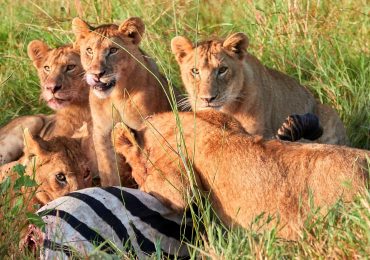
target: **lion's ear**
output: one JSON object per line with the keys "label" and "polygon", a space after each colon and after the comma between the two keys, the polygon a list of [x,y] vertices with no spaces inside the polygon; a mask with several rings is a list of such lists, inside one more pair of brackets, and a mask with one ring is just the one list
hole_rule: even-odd
{"label": "lion's ear", "polygon": [[193,49],[192,42],[188,39],[186,37],[180,36],[175,36],[171,41],[171,46],[172,52],[175,56],[178,63],[181,63],[184,57]]}
{"label": "lion's ear", "polygon": [[84,38],[91,32],[92,28],[90,25],[81,19],[77,17],[72,20],[72,30],[76,37],[76,42]]}
{"label": "lion's ear", "polygon": [[137,17],[132,17],[127,19],[120,25],[118,30],[122,33],[127,37],[132,38],[132,42],[137,45],[141,42],[143,35],[145,31],[145,27],[144,23],[141,18]]}
{"label": "lion's ear", "polygon": [[135,132],[126,125],[121,122],[116,124],[112,132],[112,142],[115,149],[118,152],[126,147],[137,147],[138,145],[138,141],[137,143]]}
{"label": "lion's ear", "polygon": [[223,43],[223,48],[235,54],[240,58],[243,58],[245,52],[248,46],[249,42],[248,37],[243,33],[235,33],[228,37]]}
{"label": "lion's ear", "polygon": [[33,62],[34,65],[37,69],[41,64],[41,62],[47,53],[49,49],[49,46],[45,43],[39,40],[32,40],[28,45],[27,51],[28,55]]}
{"label": "lion's ear", "polygon": [[28,128],[25,128],[23,133],[24,135],[24,154],[28,157],[34,156],[37,155],[41,155],[45,153],[46,152],[43,146],[44,146],[44,140],[40,139],[42,138],[33,137]]}

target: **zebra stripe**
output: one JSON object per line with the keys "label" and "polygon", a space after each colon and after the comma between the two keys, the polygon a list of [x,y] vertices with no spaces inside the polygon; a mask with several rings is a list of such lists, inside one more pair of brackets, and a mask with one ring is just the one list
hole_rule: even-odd
{"label": "zebra stripe", "polygon": [[46,239],[45,238],[43,245],[44,249],[49,249],[55,251],[60,251],[69,258],[73,256],[73,248],[72,250],[69,246],[63,245],[62,245],[53,241]]}
{"label": "zebra stripe", "polygon": [[110,187],[106,188],[90,188],[77,191],[53,201],[41,208],[38,212],[46,223],[44,245],[41,258],[50,258],[67,259],[77,253],[83,256],[87,256],[91,253],[96,251],[96,245],[103,251],[109,254],[115,253],[117,249],[124,250],[127,243],[131,245],[140,260],[156,252],[156,248],[160,249],[163,254],[169,257],[188,257],[188,250],[182,240],[190,241],[192,234],[192,226],[186,223],[184,216],[175,214],[152,196],[139,190],[117,187]]}
{"label": "zebra stripe", "polygon": [[[104,200],[104,198],[109,198],[109,203],[113,202],[119,206],[117,207],[123,207],[127,209],[126,214],[120,218],[126,221],[125,226],[131,230],[130,221],[135,220],[139,229],[151,240],[156,239],[152,234],[153,228],[147,223],[148,219],[152,224],[157,226],[157,233],[162,233],[163,236],[169,233],[168,229],[172,229],[173,237],[167,236],[163,243],[167,244],[166,247],[172,247],[171,244],[175,244],[175,247],[179,247],[179,239],[182,238],[179,227],[182,222],[183,224],[182,216],[176,215],[170,210],[162,205],[157,199],[147,194],[135,189],[124,189],[112,187],[107,188],[100,188],[98,197]],[[185,225],[185,234],[188,235],[187,240],[191,241],[191,233],[192,229],[189,225],[187,229]],[[115,192],[115,197],[107,191]],[[80,190],[79,193],[85,193],[85,190]],[[162,212],[158,215],[158,211]],[[139,219],[140,215],[143,219]],[[120,213],[116,212],[118,216]],[[172,221],[170,223],[166,220]],[[144,193],[147,196],[143,196]]]}
{"label": "zebra stripe", "polygon": [[62,210],[51,209],[53,210],[49,210],[41,212],[40,213],[41,216],[52,216],[57,217],[69,223],[78,232],[88,241],[93,241],[99,244],[103,244],[102,246],[102,250],[112,254],[115,252],[114,248],[110,247],[108,243],[104,243],[107,241],[100,234],[92,229],[84,223],[79,220],[72,215]]}
{"label": "zebra stripe", "polygon": [[[168,219],[164,219],[161,214],[152,210],[145,205],[138,199],[133,195],[118,188],[114,187],[108,187],[103,189],[105,190],[113,195],[120,200],[126,208],[142,221],[148,224],[153,228],[159,231],[166,236],[171,237],[178,240],[181,236],[181,229],[178,229],[178,223]],[[192,229],[185,229],[185,233],[183,235],[186,239],[191,240],[192,234]]]}
{"label": "zebra stripe", "polygon": [[117,236],[121,241],[124,240],[128,240],[129,236],[125,227],[116,215],[115,215],[106,207],[98,200],[88,195],[81,193],[75,192],[67,195],[67,196],[72,197],[78,199],[83,202],[90,206],[90,208],[94,210],[96,214],[108,224],[115,232]]}

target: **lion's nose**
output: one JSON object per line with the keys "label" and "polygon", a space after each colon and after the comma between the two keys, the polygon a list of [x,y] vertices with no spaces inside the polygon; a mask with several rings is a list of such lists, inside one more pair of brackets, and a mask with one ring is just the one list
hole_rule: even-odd
{"label": "lion's nose", "polygon": [[99,71],[91,73],[94,75],[94,79],[95,81],[99,81],[101,77],[105,74],[105,71]]}
{"label": "lion's nose", "polygon": [[201,100],[207,103],[210,103],[216,99],[217,95],[213,96],[204,96],[200,97]]}
{"label": "lion's nose", "polygon": [[49,90],[54,94],[59,91],[62,87],[62,85],[54,85],[46,88]]}

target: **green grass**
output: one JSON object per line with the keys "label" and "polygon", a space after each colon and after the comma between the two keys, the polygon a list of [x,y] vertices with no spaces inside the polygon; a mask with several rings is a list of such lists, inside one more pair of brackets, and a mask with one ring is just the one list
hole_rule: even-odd
{"label": "green grass", "polygon": [[[57,46],[74,40],[70,31],[71,19],[79,14],[85,19],[93,24],[120,22],[130,16],[141,16],[146,24],[146,32],[142,45],[143,49],[155,58],[168,79],[176,86],[181,86],[178,67],[170,50],[170,39],[177,35],[185,35],[193,40],[202,39],[212,36],[225,36],[233,32],[241,31],[247,33],[250,39],[249,51],[257,56],[266,65],[284,72],[294,77],[311,90],[319,100],[336,108],[345,124],[352,145],[359,148],[370,149],[370,80],[369,35],[369,6],[364,0],[334,1],[240,1],[194,1],[138,0],[134,1],[100,0],[68,1],[43,1],[3,0],[0,12],[2,19],[0,26],[0,125],[19,115],[51,112],[39,100],[39,90],[36,72],[26,54],[27,44],[34,39],[42,39],[52,46]],[[209,208],[202,219],[206,225],[206,239],[199,236],[194,243],[198,251],[210,256],[220,256],[226,259],[246,258],[267,258],[286,257],[291,258],[358,257],[370,255],[370,196],[367,194],[351,205],[338,204],[325,216],[314,215],[306,224],[307,229],[298,242],[284,241],[276,237],[275,231],[258,232],[258,227],[248,231],[227,231],[213,221]],[[21,212],[19,223],[6,220],[0,222],[16,234],[24,223]],[[7,251],[0,251],[0,256],[7,255],[19,256],[16,250],[17,236],[11,236],[13,246]],[[8,233],[0,236],[0,250],[3,246]],[[76,8],[75,2],[81,2],[81,8]]]}

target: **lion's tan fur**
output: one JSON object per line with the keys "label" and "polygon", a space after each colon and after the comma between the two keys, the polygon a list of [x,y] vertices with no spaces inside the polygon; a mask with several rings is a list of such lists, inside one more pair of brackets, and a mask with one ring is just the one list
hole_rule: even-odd
{"label": "lion's tan fur", "polygon": [[[30,43],[28,47],[28,54],[37,70],[40,81],[41,91],[41,96],[52,108],[53,100],[57,98],[65,101],[61,105],[57,104],[58,107],[55,114],[55,122],[50,130],[45,133],[45,137],[56,136],[72,136],[76,130],[80,128],[84,122],[90,123],[91,119],[90,111],[88,103],[88,99],[89,89],[85,81],[83,80],[84,72],[80,59],[79,53],[74,49],[72,45],[67,45],[52,49],[48,47],[45,43],[35,40]],[[56,85],[60,85],[62,88],[53,94],[49,89]],[[67,71],[68,64],[76,66],[71,70]],[[49,67],[51,71],[45,71],[45,66]]]}
{"label": "lion's tan fur", "polygon": [[122,153],[133,168],[132,174],[141,189],[152,194],[176,210],[183,210],[186,206],[185,193],[190,192],[188,176],[182,163],[188,159],[194,162],[195,182],[201,190],[210,192],[210,200],[221,220],[229,226],[237,225],[248,228],[251,221],[262,212],[280,215],[281,235],[290,238],[294,238],[303,218],[309,210],[308,202],[311,191],[315,206],[329,206],[341,197],[345,201],[351,201],[355,194],[365,188],[365,182],[368,182],[368,166],[366,156],[370,157],[369,151],[348,148],[333,145],[292,143],[274,140],[267,141],[258,136],[249,135],[243,128],[241,124],[230,116],[216,111],[202,111],[196,113],[196,120],[193,113],[180,113],[184,140],[187,149],[187,154],[179,145],[179,130],[173,113],[164,113],[149,118],[147,126],[138,131],[131,132],[129,128],[119,125],[115,128],[113,136],[117,152]]}
{"label": "lion's tan fur", "polygon": [[[139,44],[145,29],[143,22],[138,18],[129,18],[119,26],[113,24],[103,25],[94,28],[78,18],[74,18],[72,26],[77,39],[75,45],[80,48],[81,56],[81,61],[87,75],[97,75],[103,72],[104,78],[117,80],[115,85],[106,92],[97,90],[91,87],[90,102],[94,128],[93,133],[95,148],[98,155],[98,164],[101,181],[103,186],[120,184],[116,165],[117,157],[114,153],[110,138],[113,123],[121,120],[131,127],[136,129],[140,126],[144,118],[155,113],[171,110],[163,88],[167,89],[167,82],[159,72],[154,61],[139,49]],[[130,185],[130,173],[120,172],[124,176],[123,185]],[[107,55],[112,47],[116,48],[116,54]],[[91,55],[86,51],[91,47]]]}
{"label": "lion's tan fur", "polygon": [[[88,161],[83,151],[81,151],[81,141],[79,138],[59,137],[54,137],[49,140],[45,140],[39,137],[33,137],[27,128],[24,135],[25,139],[24,151],[24,155],[17,161],[6,164],[0,167],[0,182],[4,181],[5,178],[9,176],[14,182],[19,176],[12,169],[15,165],[20,164],[25,166],[25,174],[33,178],[38,185],[34,197],[31,189],[25,189],[22,191],[25,196],[30,196],[32,199],[28,205],[30,210],[34,210],[32,205],[37,204],[43,205],[55,199],[73,191],[84,188],[91,187],[92,177],[88,165]],[[66,181],[61,183],[56,178],[57,173],[65,176]]]}
{"label": "lion's tan fur", "polygon": [[[255,57],[246,51],[249,41],[246,35],[237,32],[224,40],[210,40],[202,42],[194,46],[187,38],[179,36],[174,38],[171,44],[172,50],[180,67],[182,79],[189,96],[189,100],[192,110],[215,109],[235,116],[249,133],[262,135],[267,138],[274,137],[278,129],[289,115],[298,114],[312,113],[317,115],[324,130],[323,136],[316,142],[335,144],[347,144],[347,139],[344,126],[335,110],[318,102],[308,90],[302,86],[294,79],[278,71],[266,67]],[[206,98],[213,98],[207,107]],[[193,68],[197,69],[198,75],[192,72]],[[220,72],[226,68],[225,74]]]}
{"label": "lion's tan fur", "polygon": [[[6,163],[16,160],[21,156],[23,149],[23,129],[28,127],[33,135],[38,135],[45,139],[49,139],[56,136],[64,136],[71,137],[76,131],[82,127],[85,121],[91,128],[91,115],[88,101],[89,89],[83,78],[84,72],[80,60],[80,54],[70,45],[66,45],[56,48],[51,48],[43,42],[38,40],[33,40],[28,46],[28,54],[34,66],[37,70],[40,83],[41,92],[40,97],[52,108],[56,110],[54,115],[35,115],[19,117],[13,120],[5,126],[0,129],[0,165]],[[82,148],[89,158],[91,170],[96,174],[97,170],[95,154],[91,137],[84,138]],[[60,85],[61,89],[54,93],[50,90],[56,85]],[[67,69],[68,66],[74,66],[72,70]],[[44,66],[48,66],[50,70],[46,71]]]}

